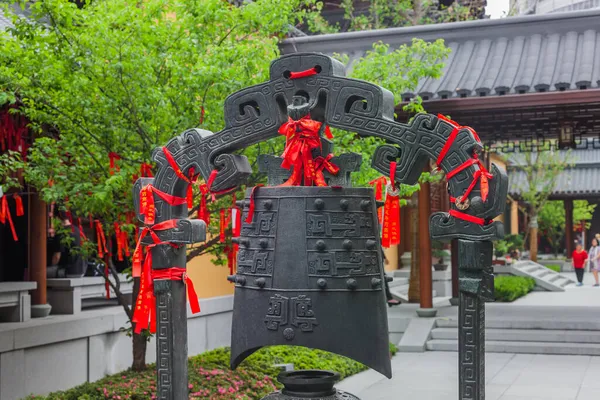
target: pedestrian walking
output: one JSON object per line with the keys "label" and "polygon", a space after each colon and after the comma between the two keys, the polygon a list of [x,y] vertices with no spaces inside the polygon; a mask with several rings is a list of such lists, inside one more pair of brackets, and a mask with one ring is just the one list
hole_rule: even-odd
{"label": "pedestrian walking", "polygon": [[589,256],[590,268],[593,274],[595,281],[594,287],[599,287],[600,285],[599,279],[600,261],[600,251],[599,240],[595,237],[592,241],[592,246],[589,251]]}
{"label": "pedestrian walking", "polygon": [[576,276],[578,281],[577,286],[583,286],[584,266],[588,258],[588,254],[583,248],[581,242],[576,242],[576,248],[572,254],[572,264],[575,270]]}

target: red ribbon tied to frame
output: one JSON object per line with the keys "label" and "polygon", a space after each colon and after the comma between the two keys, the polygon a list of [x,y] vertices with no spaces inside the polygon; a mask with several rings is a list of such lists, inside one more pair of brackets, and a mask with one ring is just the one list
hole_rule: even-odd
{"label": "red ribbon tied to frame", "polygon": [[173,280],[171,281],[181,280],[185,282],[191,310],[193,314],[199,313],[201,311],[197,294],[192,281],[186,273],[184,268],[175,267],[157,270],[152,270],[144,266],[145,270],[140,282],[140,291],[136,303],[132,320],[135,324],[135,333],[139,333],[144,329],[150,328],[151,333],[156,333],[156,324],[155,299],[152,282],[156,279],[161,280]]}
{"label": "red ribbon tied to frame", "polygon": [[[447,181],[465,169],[472,166],[477,166],[478,168],[473,175],[473,179],[470,185],[460,198],[465,200],[474,188],[478,180],[480,184],[481,199],[486,202],[489,192],[489,179],[493,179],[493,175],[489,173],[479,159],[475,152],[471,159],[467,160],[456,168],[446,174]],[[473,128],[466,126],[461,126],[456,122],[438,113],[438,118],[450,124],[454,128],[445,143],[435,163],[439,168],[459,133],[463,129],[468,131],[478,143],[481,143],[479,136]],[[475,217],[457,210],[450,210],[450,215],[463,220],[481,225],[484,225],[486,222],[483,218]],[[451,202],[456,202],[458,199],[450,197]]]}

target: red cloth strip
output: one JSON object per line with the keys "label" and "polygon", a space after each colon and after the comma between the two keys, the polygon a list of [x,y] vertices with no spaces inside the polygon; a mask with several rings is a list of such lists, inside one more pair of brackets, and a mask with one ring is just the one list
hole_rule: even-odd
{"label": "red cloth strip", "polygon": [[314,66],[313,68],[302,71],[296,72],[290,72],[290,76],[289,79],[298,79],[311,76],[318,74],[318,72]]}
{"label": "red cloth strip", "polygon": [[140,291],[137,299],[133,317],[132,319],[135,324],[135,333],[139,333],[144,329],[150,329],[151,334],[156,332],[156,317],[155,304],[156,300],[153,291],[153,282],[155,279],[162,280],[173,280],[171,281],[181,280],[185,282],[191,310],[193,314],[200,313],[200,309],[199,300],[192,281],[186,273],[184,268],[174,267],[157,270],[150,270],[149,266],[144,265],[144,275],[141,280],[140,285]]}
{"label": "red cloth strip", "polygon": [[390,184],[392,187],[392,189],[395,189],[395,177],[397,165],[397,163],[396,161],[392,161],[391,163],[390,161],[390,175],[389,180],[390,178]]}
{"label": "red cloth strip", "polygon": [[3,196],[0,201],[0,223],[4,224],[8,221],[14,241],[17,243],[18,239],[11,215],[7,200],[7,196]]}
{"label": "red cloth strip", "polygon": [[77,222],[78,227],[80,232],[80,234],[82,241],[87,241],[87,238],[82,227],[81,218],[78,217]]}
{"label": "red cloth strip", "polygon": [[245,221],[247,223],[252,223],[255,207],[255,196],[256,190],[260,187],[265,186],[262,184],[257,184],[252,190],[250,196],[250,203],[247,217]]}
{"label": "red cloth strip", "polygon": [[114,175],[114,171],[120,172],[120,168],[118,164],[116,162],[117,160],[121,160],[121,158],[118,154],[114,152],[111,152],[108,154],[109,158],[109,172],[111,176]]}
{"label": "red cloth strip", "polygon": [[[154,243],[146,246],[148,249],[158,245],[167,244],[175,246],[169,242],[162,242],[156,233],[158,231],[172,229],[177,226],[177,220],[173,219],[156,224],[151,227],[144,227],[140,235],[134,251],[133,260],[132,277],[141,277],[142,267],[141,263],[142,255],[142,239],[149,233]],[[148,250],[146,257],[146,262],[151,262],[151,252]]]}
{"label": "red cloth strip", "polygon": [[383,200],[383,188],[387,183],[387,181],[385,177],[382,176],[368,183],[371,185],[375,185],[375,198],[378,202],[379,201]]}
{"label": "red cloth strip", "polygon": [[450,215],[456,218],[460,219],[480,225],[486,225],[486,222],[484,218],[476,217],[453,209],[452,208],[449,212]]}
{"label": "red cloth strip", "polygon": [[25,215],[24,214],[24,209],[22,199],[16,192],[14,195],[13,193],[13,197],[16,203],[16,215],[17,217]]}

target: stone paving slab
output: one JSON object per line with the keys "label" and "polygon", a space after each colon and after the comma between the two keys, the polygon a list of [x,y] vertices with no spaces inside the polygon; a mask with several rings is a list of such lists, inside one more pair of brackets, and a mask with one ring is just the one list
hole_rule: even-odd
{"label": "stone paving slab", "polygon": [[[600,357],[586,356],[570,356],[487,353],[486,358],[486,400],[585,400],[598,399],[600,391]],[[410,400],[453,400],[458,398],[458,353],[428,352],[426,353],[401,353],[392,358],[393,378],[389,380],[376,372],[369,370],[340,382],[336,387],[354,394],[364,400],[385,400],[399,398]]]}

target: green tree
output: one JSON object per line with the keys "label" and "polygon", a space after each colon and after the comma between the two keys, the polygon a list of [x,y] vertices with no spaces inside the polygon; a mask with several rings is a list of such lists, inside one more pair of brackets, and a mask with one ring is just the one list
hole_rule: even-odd
{"label": "green tree", "polygon": [[[223,104],[226,96],[242,88],[268,80],[269,62],[278,56],[278,40],[283,37],[289,26],[303,20],[310,12],[311,0],[262,0],[235,7],[221,0],[147,0],[142,3],[113,0],[97,0],[79,8],[66,0],[44,0],[30,4],[31,18],[24,22],[5,7],[15,26],[8,33],[0,32],[0,103],[15,103],[31,122],[30,129],[37,135],[25,166],[26,183],[38,191],[46,203],[61,202],[62,206],[81,216],[92,214],[110,229],[115,221],[122,223],[129,232],[133,232],[134,224],[127,225],[124,214],[132,209],[131,185],[141,162],[150,162],[152,150],[186,129],[197,127],[213,131],[221,130],[223,123]],[[419,41],[393,52],[380,43],[356,67],[355,76],[388,86],[398,93],[415,88],[419,77],[439,76],[441,68],[438,64],[448,53],[441,41],[430,44]],[[209,252],[219,256],[223,255],[223,244],[218,242],[218,218],[213,218],[209,228],[212,239],[191,249],[191,256]],[[358,140],[351,134],[344,133],[336,136],[339,143],[362,153],[371,154],[376,141]],[[134,334],[134,369],[144,368],[145,340]],[[382,65],[394,75],[371,75],[364,65]],[[109,174],[109,156],[111,152],[120,154],[119,171]],[[230,205],[231,199],[225,198],[209,204],[212,212]],[[377,174],[371,171],[357,176],[357,183],[364,184]],[[253,160],[261,148],[253,147],[246,152]],[[91,244],[80,251],[94,257],[94,248]],[[282,138],[273,143],[275,151],[282,148]],[[123,302],[123,306],[131,319],[131,309]],[[419,102],[411,106],[419,110]]]}
{"label": "green tree", "polygon": [[[565,208],[562,201],[549,201],[544,205],[540,211],[538,219],[539,227],[541,234],[547,239],[553,250],[557,257],[561,249],[562,240],[565,234],[566,224]],[[573,225],[577,226],[584,222],[586,229],[589,229],[591,220],[597,204],[591,204],[586,200],[574,200],[573,205]]]}
{"label": "green tree", "polygon": [[441,5],[438,0],[370,0],[358,2],[354,0],[341,0],[339,7],[343,12],[343,22],[332,24],[328,22],[321,12],[324,4],[320,1],[313,5],[313,9],[320,12],[311,13],[307,21],[307,31],[315,33],[335,33],[345,31],[357,31],[395,27],[409,26],[476,19],[480,13],[474,10],[482,7],[476,5],[477,1],[470,1],[468,6],[461,5],[458,1],[454,1],[448,6]]}
{"label": "green tree", "polygon": [[[306,14],[307,0],[264,0],[237,7],[221,0],[147,0],[142,3],[113,0],[96,0],[79,9],[67,0],[44,0],[29,4],[31,14],[28,20],[19,19],[5,3],[2,9],[13,20],[14,28],[0,34],[0,103],[16,103],[32,123],[30,127],[37,137],[29,155],[25,173],[27,184],[37,189],[46,202],[62,202],[62,206],[81,216],[92,214],[110,228],[113,221],[126,222],[124,215],[132,209],[131,187],[133,174],[137,174],[140,163],[150,161],[151,151],[185,129],[196,127],[217,131],[222,127],[224,98],[230,93],[268,79],[269,64],[278,54],[277,40],[284,36],[290,24],[294,24]],[[109,174],[109,155],[111,151],[120,154],[119,171]],[[134,368],[142,368],[145,364],[134,336]],[[195,254],[219,250],[214,239],[194,250]],[[213,223],[210,228],[213,235],[218,229]],[[218,203],[210,206],[215,210],[223,205]],[[133,224],[124,228],[133,232]],[[123,305],[131,318],[131,309]]]}
{"label": "green tree", "polygon": [[[526,179],[523,180],[521,185],[516,189],[519,194],[519,198],[524,204],[518,208],[528,216],[529,225],[525,240],[529,239],[530,260],[537,261],[537,255],[538,233],[539,223],[538,218],[541,211],[548,202],[551,195],[555,189],[559,175],[569,164],[569,154],[565,152],[553,150],[548,146],[540,151],[526,151],[519,152],[508,158],[508,162],[512,164],[512,168],[515,172],[519,171],[525,174]],[[533,147],[538,145],[534,142]]]}

